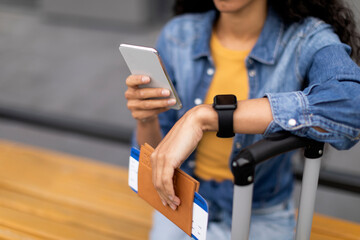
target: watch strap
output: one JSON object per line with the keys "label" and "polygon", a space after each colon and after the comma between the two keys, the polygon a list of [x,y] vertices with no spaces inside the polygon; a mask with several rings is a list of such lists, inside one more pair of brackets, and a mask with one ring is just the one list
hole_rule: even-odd
{"label": "watch strap", "polygon": [[216,135],[217,137],[224,138],[228,138],[233,137],[235,136],[233,128],[233,115],[234,109],[225,109],[223,110],[219,110],[217,111],[218,115],[218,125],[219,129]]}

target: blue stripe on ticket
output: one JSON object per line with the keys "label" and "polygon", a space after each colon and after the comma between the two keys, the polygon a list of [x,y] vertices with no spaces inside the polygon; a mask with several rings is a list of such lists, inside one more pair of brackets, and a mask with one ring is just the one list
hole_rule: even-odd
{"label": "blue stripe on ticket", "polygon": [[135,160],[139,161],[139,159],[140,151],[137,149],[133,147],[132,146],[130,156],[134,158]]}
{"label": "blue stripe on ticket", "polygon": [[194,203],[195,203],[205,211],[208,212],[208,206],[206,201],[205,200],[199,193],[195,192],[194,197]]}
{"label": "blue stripe on ticket", "polygon": [[192,227],[191,238],[197,240],[206,240],[207,227],[208,223],[208,206],[205,199],[199,194],[195,191],[194,197],[193,210]]}
{"label": "blue stripe on ticket", "polygon": [[140,152],[139,150],[135,148],[131,148],[131,151],[129,159],[129,168],[128,183],[130,187],[133,191],[137,193],[138,191],[138,177],[139,159]]}

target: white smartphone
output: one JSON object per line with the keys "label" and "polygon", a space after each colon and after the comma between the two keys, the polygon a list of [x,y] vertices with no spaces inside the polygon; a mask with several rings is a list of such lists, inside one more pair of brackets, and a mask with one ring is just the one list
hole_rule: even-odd
{"label": "white smartphone", "polygon": [[151,80],[149,84],[140,85],[141,88],[164,88],[170,90],[170,98],[174,98],[177,103],[170,108],[178,110],[182,108],[182,104],[174,87],[171,81],[168,76],[160,58],[159,54],[156,49],[152,48],[145,47],[126,44],[121,44],[119,49],[131,73],[135,75],[145,75],[149,76]]}

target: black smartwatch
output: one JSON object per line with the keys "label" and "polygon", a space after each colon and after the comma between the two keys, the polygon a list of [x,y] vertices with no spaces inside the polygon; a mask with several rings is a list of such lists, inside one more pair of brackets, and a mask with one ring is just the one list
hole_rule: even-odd
{"label": "black smartwatch", "polygon": [[216,95],[214,98],[213,107],[216,111],[218,114],[218,121],[219,131],[218,131],[216,136],[222,138],[228,138],[233,137],[235,136],[233,128],[233,114],[235,110],[237,107],[237,100],[235,95]]}

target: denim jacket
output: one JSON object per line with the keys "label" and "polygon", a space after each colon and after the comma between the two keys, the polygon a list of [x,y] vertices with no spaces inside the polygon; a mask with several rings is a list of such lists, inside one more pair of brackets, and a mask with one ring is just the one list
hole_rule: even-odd
{"label": "denim jacket", "polygon": [[[309,17],[298,23],[286,24],[281,19],[273,10],[269,9],[266,21],[258,40],[246,60],[246,65],[250,90],[248,98],[256,98],[267,97],[270,102],[274,120],[269,125],[264,135],[281,130],[286,130],[298,135],[329,143],[339,149],[348,149],[358,141],[360,134],[360,69],[349,57],[350,47],[342,43],[329,25],[318,19]],[[209,45],[213,24],[217,15],[215,11],[203,13],[182,15],[171,20],[164,28],[159,37],[156,47],[171,78],[184,106],[180,111],[170,110],[158,116],[164,136],[180,117],[191,108],[203,102],[212,79],[215,69]],[[269,207],[282,202],[290,197],[292,189],[292,177],[290,159],[292,153],[288,153],[261,164],[256,169],[253,202],[253,208]],[[200,191],[210,203],[210,209],[224,209],[231,212],[233,188],[232,184],[229,180],[222,183],[202,181],[200,187]],[[263,135],[252,135],[235,134],[231,159],[243,148],[261,139]],[[194,166],[194,153],[184,163],[182,168],[189,173]],[[325,133],[319,132],[311,127],[317,126],[328,131]]]}

